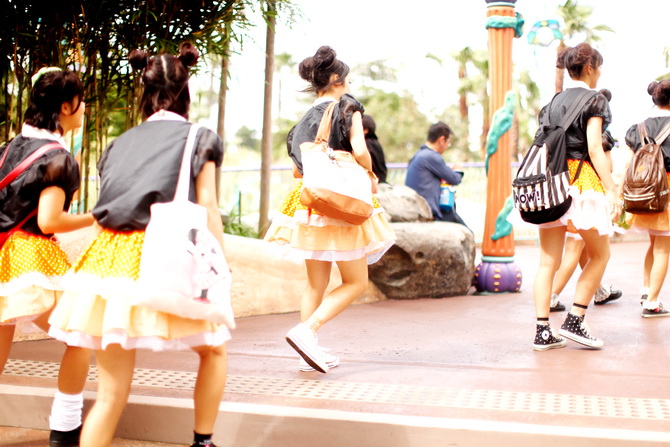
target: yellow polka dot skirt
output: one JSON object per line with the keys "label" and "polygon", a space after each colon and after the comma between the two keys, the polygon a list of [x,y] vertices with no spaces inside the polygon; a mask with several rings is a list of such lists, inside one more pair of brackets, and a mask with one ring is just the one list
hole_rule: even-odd
{"label": "yellow polka dot skirt", "polygon": [[21,319],[32,319],[52,308],[60,294],[61,289],[60,280],[70,267],[66,255],[55,242],[50,239],[21,231],[15,231],[7,240],[0,250],[0,324],[12,324]]}
{"label": "yellow polka dot skirt", "polygon": [[572,200],[571,206],[567,213],[558,220],[567,225],[567,232],[576,233],[582,230],[597,230],[600,235],[611,235],[613,231],[613,226],[609,216],[608,205],[604,187],[592,165],[588,162],[584,162],[578,178],[574,180],[579,164],[579,160],[567,160],[571,182],[574,181],[570,189]]}
{"label": "yellow polka dot skirt", "polygon": [[144,239],[144,231],[124,232],[103,230],[83,254],[63,280],[64,292],[49,320],[51,326],[50,335],[71,345],[103,350],[108,344],[119,344],[126,349],[147,348],[155,351],[184,349],[196,346],[219,346],[231,338],[228,328],[203,320],[192,320],[134,305],[132,290],[136,290],[135,283],[139,276],[141,252]]}
{"label": "yellow polka dot skirt", "polygon": [[274,245],[278,257],[298,261],[308,259],[326,261],[348,261],[366,258],[368,265],[376,262],[395,242],[395,233],[383,214],[383,209],[377,199],[373,197],[374,214],[361,225],[352,225],[340,220],[330,218],[304,206],[299,200],[303,187],[300,181],[285,198],[279,209],[279,215],[274,217],[265,239]]}
{"label": "yellow polka dot skirt", "polygon": [[[589,162],[584,162],[577,181],[572,184],[580,190],[578,192],[593,191],[605,194],[605,190],[595,170]],[[570,174],[570,181],[573,182],[580,162],[579,160],[568,160],[568,167]]]}

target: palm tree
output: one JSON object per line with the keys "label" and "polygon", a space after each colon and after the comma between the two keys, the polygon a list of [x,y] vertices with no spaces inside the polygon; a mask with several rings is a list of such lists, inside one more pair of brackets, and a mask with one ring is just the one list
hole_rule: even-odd
{"label": "palm tree", "polygon": [[266,54],[265,77],[263,122],[261,146],[261,174],[259,216],[258,232],[261,238],[269,225],[269,214],[270,188],[272,153],[272,96],[273,76],[275,68],[275,58],[274,45],[275,41],[276,7],[276,0],[267,0],[266,7],[264,14],[267,28],[266,41]]}
{"label": "palm tree", "polygon": [[453,59],[458,63],[458,76],[460,83],[458,91],[459,95],[459,109],[461,117],[467,122],[469,114],[467,100],[467,95],[473,92],[466,88],[466,84],[464,82],[467,77],[467,65],[473,62],[474,56],[473,50],[469,47],[466,47],[458,52],[452,54]]}
{"label": "palm tree", "polygon": [[282,97],[282,73],[285,67],[290,70],[296,65],[291,54],[284,52],[275,56],[275,69],[278,74],[278,102],[277,117],[281,119]]}
{"label": "palm tree", "polygon": [[[603,32],[614,32],[608,25],[597,25],[593,27],[589,27],[588,20],[591,15],[593,8],[588,6],[578,5],[576,0],[566,0],[565,4],[558,7],[558,13],[563,20],[564,28],[562,31],[563,37],[560,41],[557,50],[557,55],[566,48],[565,41],[570,38],[578,34],[585,34],[584,42],[591,43],[598,42],[601,38],[598,33]],[[555,85],[557,93],[563,90],[564,69],[556,68],[556,78]]]}

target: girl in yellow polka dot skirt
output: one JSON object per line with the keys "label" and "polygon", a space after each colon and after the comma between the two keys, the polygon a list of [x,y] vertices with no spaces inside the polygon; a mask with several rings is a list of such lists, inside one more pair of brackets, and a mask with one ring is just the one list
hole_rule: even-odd
{"label": "girl in yellow polka dot skirt", "polygon": [[[618,192],[611,175],[611,161],[603,150],[602,134],[612,120],[608,97],[602,92],[594,91],[601,74],[602,55],[586,43],[567,48],[558,55],[557,68],[566,68],[573,82],[572,86],[554,97],[550,104],[541,110],[539,121],[542,126],[561,122],[571,105],[582,98],[588,98],[576,118],[565,132],[566,156],[572,183],[569,191],[572,201],[569,210],[556,221],[539,225],[540,242],[542,253],[534,284],[534,295],[536,315],[536,331],[533,349],[539,351],[565,347],[568,339],[595,349],[603,348],[604,342],[592,335],[584,320],[586,311],[591,300],[599,286],[609,258],[609,238],[613,228],[612,221],[618,218],[621,210]],[[573,304],[559,331],[555,333],[549,324],[549,317],[552,287],[556,272],[561,264],[566,236],[566,231],[578,234],[584,242],[589,258],[578,279]],[[575,181],[580,159],[584,160],[579,176]]]}
{"label": "girl in yellow polka dot skirt", "polygon": [[[373,215],[361,225],[354,225],[322,215],[300,204],[302,184],[298,184],[286,198],[266,235],[266,240],[271,242],[283,256],[296,260],[305,260],[308,282],[301,304],[301,322],[287,333],[286,339],[301,357],[298,366],[301,371],[318,371],[324,373],[339,365],[339,358],[318,345],[316,333],[323,325],[343,311],[368,285],[367,265],[376,262],[395,242],[395,234],[383,214],[383,210],[375,200]],[[288,142],[290,155],[294,162],[294,176],[302,178],[301,144],[314,141],[325,111],[329,104],[336,102],[333,112],[329,142],[330,147],[348,158],[352,157],[371,173],[371,158],[366,146],[362,123],[363,105],[349,94],[348,66],[337,59],[334,49],[323,46],[313,56],[302,61],[299,68],[301,77],[312,84],[309,89],[318,95],[312,107],[290,133]],[[342,278],[342,285],[325,295],[333,262],[336,262]]]}
{"label": "girl in yellow polka dot skirt", "polygon": [[[84,424],[80,446],[85,447],[110,446],[119,419],[127,402],[134,371],[136,348],[157,350],[191,349],[198,354],[200,362],[194,393],[195,418],[194,425],[194,446],[212,446],[212,435],[226,380],[226,343],[230,338],[229,328],[208,321],[189,319],[133,304],[145,231],[150,219],[150,207],[153,203],[173,201],[186,140],[192,125],[187,120],[190,101],[187,69],[198,61],[199,53],[190,43],[181,45],[180,56],[165,54],[149,57],[143,50],[130,53],[130,66],[142,71],[143,94],[139,105],[145,122],[123,133],[106,148],[98,165],[101,178],[99,200],[92,212],[101,230],[63,281],[65,291],[50,319],[51,335],[72,345],[95,348],[98,368],[98,393],[96,401]],[[207,208],[209,229],[223,247],[223,229],[216,196],[215,173],[223,158],[223,142],[212,130],[202,128],[197,131],[191,163],[190,200]]]}
{"label": "girl in yellow polka dot skirt", "polygon": [[[81,81],[74,72],[52,67],[40,70],[32,79],[33,86],[21,133],[7,145],[0,149],[0,179],[5,177],[29,157],[39,155],[44,148],[54,147],[39,157],[0,191],[0,230],[5,241],[0,250],[0,373],[3,369],[9,354],[16,322],[23,320],[33,320],[41,329],[48,330],[47,320],[51,311],[62,293],[61,278],[70,267],[67,256],[55,241],[52,233],[64,233],[91,225],[94,221],[91,214],[71,215],[67,213],[73,196],[80,184],[79,166],[74,158],[67,150],[63,135],[70,131],[81,127],[85,108]],[[59,374],[58,387],[50,419],[50,442],[78,442],[83,402],[82,394],[90,361],[90,350],[68,346],[63,357]]]}

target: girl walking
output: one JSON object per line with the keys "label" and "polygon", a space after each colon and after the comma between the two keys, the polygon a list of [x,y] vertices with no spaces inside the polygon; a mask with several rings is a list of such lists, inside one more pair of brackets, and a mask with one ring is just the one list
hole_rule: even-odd
{"label": "girl walking", "polygon": [[[643,307],[642,316],[646,318],[670,316],[670,311],[664,307],[659,298],[660,291],[666,276],[668,268],[668,258],[670,254],[670,210],[666,208],[664,212],[647,214],[633,214],[630,223],[632,228],[648,232],[650,240],[650,244],[644,263],[644,286],[641,303]],[[643,122],[648,136],[659,142],[658,136],[670,130],[665,128],[670,124],[670,80],[664,80],[660,82],[653,81],[648,87],[648,91],[656,108],[653,111],[652,115]],[[639,134],[637,125],[633,125],[626,134],[626,143],[633,152],[637,152],[644,144]],[[667,136],[661,145],[661,149],[666,172],[670,175],[670,140]]]}
{"label": "girl walking", "polygon": [[[592,94],[566,132],[567,160],[572,185],[570,189],[572,204],[568,211],[556,221],[539,225],[541,251],[540,264],[534,283],[534,294],[537,322],[533,349],[541,351],[566,346],[566,338],[593,348],[602,348],[605,343],[592,335],[584,320],[587,308],[600,283],[610,255],[609,238],[612,231],[612,221],[620,214],[620,204],[617,190],[611,176],[610,165],[603,149],[602,134],[611,121],[611,114],[607,98],[601,93],[587,93],[583,91],[595,89],[601,73],[602,55],[585,42],[574,47],[567,48],[558,55],[557,68],[566,68],[577,86],[560,93],[540,112],[539,121],[542,126],[550,115],[553,124],[559,123],[572,103],[583,94]],[[579,276],[572,306],[558,334],[553,331],[549,323],[550,302],[554,277],[560,265],[564,247],[566,231],[579,234],[589,254],[589,259]],[[575,179],[582,155],[584,160],[579,177]]]}
{"label": "girl walking", "polygon": [[[130,291],[138,278],[143,239],[153,203],[171,201],[174,196],[186,139],[192,125],[187,121],[189,107],[188,68],[197,62],[200,53],[187,42],[181,48],[179,56],[163,54],[151,58],[141,51],[131,52],[130,61],[133,68],[141,70],[144,89],[140,105],[145,122],[123,134],[110,144],[100,160],[101,187],[99,201],[92,212],[100,228],[100,233],[77,262],[68,278],[62,300],[51,317],[51,335],[72,345],[95,349],[99,378],[97,399],[84,424],[81,440],[81,447],[109,446],[128,397],[134,370],[136,349],[143,348],[159,351],[192,348],[199,356],[200,363],[194,393],[195,418],[193,446],[213,446],[211,439],[226,379],[226,357],[225,342],[231,338],[228,328],[203,320],[191,320],[134,305]],[[199,129],[191,162],[190,199],[208,209],[208,228],[223,246],[223,230],[216,197],[215,170],[222,162],[223,146],[219,137],[209,129]]]}
{"label": "girl walking", "polygon": [[[67,257],[55,240],[54,233],[63,233],[90,226],[94,221],[91,214],[72,215],[67,213],[74,194],[80,187],[80,175],[78,163],[66,149],[65,134],[82,126],[85,107],[82,82],[74,72],[54,67],[41,69],[33,78],[29,102],[21,132],[11,142],[0,149],[0,178],[5,185],[0,191],[0,236],[5,240],[0,249],[0,374],[5,367],[12,343],[16,322],[30,319],[43,330],[48,331],[47,319],[62,293],[61,278],[70,267]],[[78,445],[83,403],[83,392],[90,361],[90,350],[74,347],[67,347],[61,362],[58,378],[58,391],[55,396],[50,419],[50,443],[52,447]],[[31,163],[25,163],[33,157],[38,157]]]}
{"label": "girl walking", "polygon": [[[280,216],[275,218],[265,238],[282,248],[289,257],[305,261],[308,283],[301,302],[301,322],[287,333],[286,340],[302,356],[298,367],[302,371],[317,370],[324,373],[339,365],[339,358],[318,345],[316,334],[325,324],[339,314],[367,288],[368,278],[367,265],[377,261],[395,240],[394,232],[383,216],[383,210],[376,201],[373,215],[361,225],[354,225],[318,214],[300,204],[301,182],[286,198],[280,210]],[[335,101],[329,145],[333,150],[352,155],[359,164],[368,171],[373,179],[373,189],[370,194],[376,191],[377,180],[372,171],[371,158],[366,146],[362,122],[363,106],[350,94],[349,67],[337,58],[333,48],[324,46],[319,48],[314,56],[304,59],[299,66],[300,76],[311,84],[307,91],[317,94],[313,106],[293,129],[288,138],[289,153],[294,163],[294,176],[302,177],[300,145],[306,142],[313,142],[327,107]],[[337,264],[343,283],[326,295],[333,263]]]}

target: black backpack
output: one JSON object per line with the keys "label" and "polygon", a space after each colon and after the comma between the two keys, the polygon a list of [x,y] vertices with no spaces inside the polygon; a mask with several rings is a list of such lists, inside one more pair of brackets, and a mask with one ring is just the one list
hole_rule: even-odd
{"label": "black backpack", "polygon": [[[565,134],[566,130],[570,127],[583,107],[597,92],[585,89],[574,89],[576,94],[565,92],[574,98],[566,98],[570,105],[562,122],[558,125],[553,124],[550,117],[551,107],[558,94],[552,100],[548,106],[546,119],[521,164],[512,185],[515,206],[519,211],[523,220],[530,223],[537,224],[555,221],[565,214],[571,205],[572,199],[569,195],[570,179],[567,164]],[[575,178],[577,179],[581,170],[585,152],[583,152]]]}

